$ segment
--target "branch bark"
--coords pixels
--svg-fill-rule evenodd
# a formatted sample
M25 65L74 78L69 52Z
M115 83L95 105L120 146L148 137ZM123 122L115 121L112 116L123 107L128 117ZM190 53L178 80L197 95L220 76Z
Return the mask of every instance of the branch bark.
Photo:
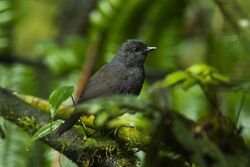
M149 144L151 139L150 137L139 131L135 128L130 126L126 126L129 123L124 123L128 121L124 118L119 117L108 121L110 122L108 123L112 124L112 120L114 122L120 121L118 122L124 122L121 124L125 126L118 125L116 125L105 127L110 130L114 130L116 127L115 134L115 138L123 143L126 143L127 148L131 149L136 148L141 148ZM27 103L34 107L39 109L44 112L48 114L50 113L49 104L50 103L46 100L42 99L32 96L15 93L15 95ZM67 106L61 105L58 109L56 115L58 118L67 119L72 113L73 112L84 112L82 111L74 111L76 110L80 108L81 107L74 108L76 107L71 106ZM95 123L96 116L88 114L82 116L81 119L85 126L94 130L97 130L98 128ZM122 100L120 100L116 98L116 103L122 103ZM119 105L125 107L124 103ZM146 106L143 107L147 108Z
M22 128L28 133L32 135L40 128L44 125L50 122L50 116L42 111L28 104L21 100L10 92L0 87L0 115L6 119ZM85 146L85 142L79 134L72 130L70 130L63 135L59 137L55 132L53 132L40 140L41 141L46 144L62 153L74 162L80 166L89 166L90 162L92 164L93 152L102 152L107 148L103 148L103 150L94 150ZM116 142L113 140L114 146L115 147Z
M55 131L39 140L65 155L79 166L91 166L92 164L100 166L107 164L111 164L111 166L117 166L118 164L121 166L136 166L136 158L132 151L128 151L132 148L140 148L146 146L150 141L150 137L146 136L142 133L131 127L127 126L122 126L116 130L116 140L114 140L110 137L97 137L91 138L96 141L96 145L90 145L81 134L73 130L68 131L59 137ZM6 119L24 129L28 134L32 135L40 128L50 122L50 115L47 110L49 106L48 101L30 96L10 93L11 92L0 87L0 116ZM74 109L73 107L68 106L59 108L59 117L67 118ZM93 118L86 118L86 125L90 125L90 127L95 127ZM66 114L62 112L66 110Z

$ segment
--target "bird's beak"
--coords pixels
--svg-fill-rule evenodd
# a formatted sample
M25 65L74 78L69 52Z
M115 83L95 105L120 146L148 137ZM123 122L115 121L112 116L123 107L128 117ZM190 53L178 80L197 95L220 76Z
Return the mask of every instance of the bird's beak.
M146 51L149 52L153 50L156 50L158 48L154 47L147 47Z

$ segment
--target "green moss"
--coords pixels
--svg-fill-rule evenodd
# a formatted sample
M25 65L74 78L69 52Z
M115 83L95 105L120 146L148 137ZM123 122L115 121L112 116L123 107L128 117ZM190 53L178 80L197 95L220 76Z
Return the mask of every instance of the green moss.
M23 118L18 118L18 124L25 128L25 129L31 133L38 129L39 127L34 118L35 117L27 117L27 116Z
M128 146L132 148L136 147L136 148L145 146L145 145L149 144L150 140L150 137L145 135L142 133L138 131L135 131L133 127L121 127L117 132L117 136L118 138L123 140L126 144Z

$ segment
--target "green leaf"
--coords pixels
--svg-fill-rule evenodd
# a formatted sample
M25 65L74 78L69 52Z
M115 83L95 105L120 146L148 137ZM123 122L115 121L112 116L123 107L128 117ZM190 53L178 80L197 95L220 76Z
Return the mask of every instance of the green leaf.
M193 65L186 69L186 71L193 75L199 75L206 74L206 75L210 73L211 72L216 72L218 71L214 68L208 65L204 64L196 64L194 65Z
M90 100L77 106L76 109L78 111L85 111L90 114L97 115L98 115L105 111L108 115L109 117L113 117L120 116L128 112L131 113L139 112L151 113L152 107L151 103L147 101L142 100L134 96L123 96L115 95L117 96L103 97L102 97ZM100 119L103 120L107 116L102 115Z
M187 90L193 86L197 83L196 80L195 80L191 78L186 79L188 80L184 80L186 81L182 83L182 86L183 90Z
M99 114L98 115L96 118L95 122L97 126L101 126L108 120L109 116L107 112L103 112Z
M62 122L62 120L58 120L54 121L45 125L38 130L37 131L32 137L29 143L28 147L35 141L49 134L54 130L58 128Z
M211 76L221 82L229 83L230 81L229 77L226 76L218 73L215 73Z
M165 78L163 82L164 86L171 86L177 84L177 83L182 81L188 78L188 74L184 71L178 71L176 72L175 72L169 75Z
M74 90L73 86L64 86L60 87L54 90L51 94L49 98L49 100L51 116L52 120L55 117L57 110L62 103L68 98L71 96L74 91Z
M197 82L204 85L217 85L221 83L226 83L230 82L230 79L226 76L219 73L218 70L212 67L205 64L196 64L186 69L186 71L190 76L192 78Z

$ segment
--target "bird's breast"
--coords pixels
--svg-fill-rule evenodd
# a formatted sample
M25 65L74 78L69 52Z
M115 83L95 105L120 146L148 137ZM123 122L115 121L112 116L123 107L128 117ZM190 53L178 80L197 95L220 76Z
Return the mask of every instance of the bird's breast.
M122 89L126 92L124 93L131 94L139 94L141 90L144 80L144 69L138 68L131 68L133 69L128 69L128 71L126 77L124 79L124 83L122 85Z

